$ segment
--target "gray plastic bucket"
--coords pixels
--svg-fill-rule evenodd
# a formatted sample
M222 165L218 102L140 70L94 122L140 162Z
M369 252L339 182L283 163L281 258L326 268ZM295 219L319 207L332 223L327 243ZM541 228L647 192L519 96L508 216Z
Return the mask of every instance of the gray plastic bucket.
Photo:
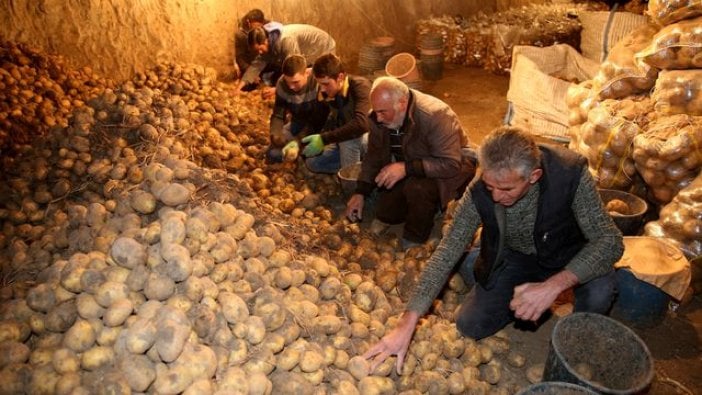
M531 385L516 394L519 395L597 395L597 393L586 387L570 383L562 382L542 382Z
M554 327L551 338L549 351L543 375L543 381L552 381L567 382L583 386L605 394L633 394L640 393L650 385L654 375L653 360L645 343L629 328L613 319L599 314L587 313L574 313L559 320Z

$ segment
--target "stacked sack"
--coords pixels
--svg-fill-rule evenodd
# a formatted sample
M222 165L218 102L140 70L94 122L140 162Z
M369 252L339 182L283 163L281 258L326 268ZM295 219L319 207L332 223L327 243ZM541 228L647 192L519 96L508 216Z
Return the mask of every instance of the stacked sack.
M672 238L690 256L702 255L702 209L694 197L702 194L702 181L696 181L702 168L702 0L679 1L651 0L647 13L651 22L633 31L614 47L593 80L584 82L570 89L568 95L572 141L569 147L588 157L591 171L601 187L645 192L647 199L661 207L659 220L646 225L646 235Z

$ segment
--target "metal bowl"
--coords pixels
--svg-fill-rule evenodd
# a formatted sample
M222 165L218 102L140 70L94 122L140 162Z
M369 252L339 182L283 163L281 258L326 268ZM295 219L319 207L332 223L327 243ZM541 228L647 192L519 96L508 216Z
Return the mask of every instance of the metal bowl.
M340 182L343 191L347 194L351 194L355 191L356 187L356 182L360 174L361 170L361 166L362 162L360 161L342 168L338 171L337 176Z

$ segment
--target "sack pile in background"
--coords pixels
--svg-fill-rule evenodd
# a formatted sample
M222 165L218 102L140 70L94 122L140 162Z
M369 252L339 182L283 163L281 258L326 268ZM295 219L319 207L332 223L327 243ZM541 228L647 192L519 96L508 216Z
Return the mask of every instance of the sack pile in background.
M570 147L588 157L591 170L602 188L625 189L642 195L660 208L659 220L647 223L646 235L672 238L691 257L702 255L702 209L694 198L702 193L702 183L696 181L702 168L702 4L700 0L680 1L650 0L647 14L652 21L633 31L613 48L594 79L581 83L568 91L568 103L570 111L571 139Z
M577 17L579 12L594 7L590 5L567 4L569 5L531 5L492 14L479 13L469 18L458 16L445 16L426 19L417 22L417 38L427 33L440 33L444 38L444 60L450 63L484 68L499 74L508 74L511 63L512 49L515 45L530 45L543 47L558 43L565 43L579 49L581 25Z

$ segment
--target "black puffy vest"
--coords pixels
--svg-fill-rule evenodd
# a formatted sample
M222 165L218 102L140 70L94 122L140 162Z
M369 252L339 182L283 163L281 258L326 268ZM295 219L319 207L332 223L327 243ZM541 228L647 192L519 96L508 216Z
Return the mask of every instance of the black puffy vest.
M587 159L572 151L556 146L539 146L542 153L542 164L543 174L539 181L540 192L537 215L533 235L536 248L536 256L523 256L532 261L548 270L555 270L564 267L586 243L571 207ZM471 185L472 198L482 221L481 252L475 266L475 275L477 280L483 287L490 288L494 279L490 274L500 272L504 259L497 262L499 238L499 230L495 213L495 206L490 193L483 182L480 180Z

